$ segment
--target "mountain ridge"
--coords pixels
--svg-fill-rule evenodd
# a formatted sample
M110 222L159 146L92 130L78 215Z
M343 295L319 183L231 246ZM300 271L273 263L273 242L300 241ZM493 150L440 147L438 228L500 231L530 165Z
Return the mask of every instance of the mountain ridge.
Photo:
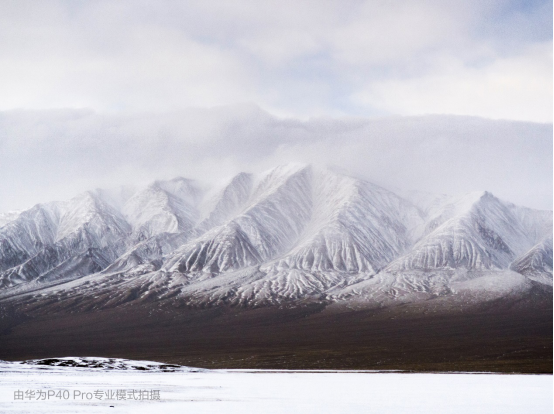
M43 203L21 213L1 216L8 221L0 226L0 298L43 290L47 297L53 285L68 298L104 297L101 306L148 297L152 301L178 300L190 304L233 303L252 306L302 300L332 302L356 299L370 306L382 306L391 302L415 301L442 296L454 296L461 283L478 300L490 300L503 292L514 292L529 288L531 282L552 286L552 212L528 209L505 202L485 191L457 197L412 195L408 197L336 171L302 164L286 164L259 175L240 173L223 185L211 189L199 182L180 177L166 181L157 181L143 188L87 191L67 202ZM491 288L483 288L478 280L492 282Z

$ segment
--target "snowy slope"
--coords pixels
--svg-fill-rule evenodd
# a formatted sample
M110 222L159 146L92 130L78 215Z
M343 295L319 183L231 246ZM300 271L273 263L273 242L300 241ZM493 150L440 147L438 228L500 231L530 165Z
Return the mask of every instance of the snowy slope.
M260 263L271 258L291 247L303 228L310 214L311 202L309 195L309 173L307 168L286 166L272 171L261 180L239 213L233 219L221 226L212 229L203 235L180 248L176 252L163 267L169 271L189 272L202 271L218 273Z
M366 182L334 172L301 165L277 168L260 177L249 198L242 205L242 211L223 225L214 228L178 249L164 264L163 271L187 274L187 282L204 280L226 272L244 269L250 282L245 284L227 283L219 288L221 295L226 297L231 290L238 297L265 299L280 297L293 298L321 293L333 285L344 284L361 276L374 274L413 244L412 230L420 225L423 220L419 211L409 202L384 189Z
M202 216L200 223L196 227L195 234L201 234L214 227L221 225L238 214L248 200L252 192L254 181L253 174L239 173L221 188L219 188L212 194L207 194L200 208Z
M44 246L53 243L56 234L56 230L59 219L59 213L55 207L39 204L29 210L22 213L14 220L8 223L0 229L0 270L4 270L9 268L22 262L37 252Z
M0 286L11 286L33 280L41 281L45 283L69 280L100 271L112 265L121 267L121 262L130 261L132 265L142 264L144 255L148 260L159 259L164 251L171 251L182 242L182 234L191 230L199 214L196 207L202 194L191 180L178 178L170 181L158 181L142 189L127 187L117 189L88 191L66 202L57 202L46 205L38 205L22 213L0 229ZM134 263L129 257L133 254L130 249L142 253ZM143 252L151 249L155 245L154 251L149 254Z
M139 241L165 232L170 233L189 232L197 220L198 212L196 208L200 195L200 191L191 180L187 180L183 178L178 178L170 181L158 181L133 195L124 205L122 211L127 221L133 228L133 240Z
M366 272L374 273L383 267L412 244L410 230L417 226L422 220L415 207L387 190L363 181L329 172L313 173L312 182L312 211L310 219L296 246L283 257L279 258L269 265L276 269L300 269L310 271L320 271L333 270L354 273Z
M552 285L553 269L552 270L553 260L553 239L551 233L549 236L534 246L528 251L513 262L509 268L513 270L535 280Z
M492 296L523 291L530 288L530 280L552 284L552 212L533 210L502 201L485 191L455 197L415 192L394 193L371 183L333 170L300 164L287 164L258 175L241 173L218 187L183 178L156 182L141 188L130 187L86 192L68 201L39 205L10 217L0 229L0 287L5 288L2 296L43 289L63 282L67 298L87 295L98 299L102 306L117 306L130 300L179 300L190 304L213 303L260 304L302 299L330 301L368 298L376 303L425 299L451 295L459 291L495 291Z
M423 236L407 254L397 259L387 267L387 271L393 271L436 269L452 269L461 268L479 270L507 268L514 258L523 253L541 238L552 231L552 213L531 210L503 202L487 192L469 194L446 203L427 219Z
M20 215L16 220L1 228L0 235L3 248L1 260L3 271L0 275L1 285L8 286L39 278L50 280L72 278L99 271L118 257L124 250L125 240L130 230L129 225L118 212L93 192L86 192L65 203L55 203L47 206L38 205ZM75 272L76 267L81 271Z

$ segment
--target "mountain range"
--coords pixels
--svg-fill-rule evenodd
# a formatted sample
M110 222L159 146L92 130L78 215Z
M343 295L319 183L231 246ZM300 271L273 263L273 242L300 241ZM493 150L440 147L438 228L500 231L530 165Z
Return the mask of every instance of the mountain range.
M340 306L377 307L435 299L435 303L481 302L526 292L536 286L552 287L552 211L539 211L505 202L486 191L455 196L430 194L414 191L392 191L333 169L288 163L261 174L240 173L220 186L183 178L154 182L146 186L87 191L68 201L38 204L28 210L0 214L0 299L22 301L41 298L43 305L96 309L122 306L130 302L206 306L222 304L254 306L300 302L318 302Z

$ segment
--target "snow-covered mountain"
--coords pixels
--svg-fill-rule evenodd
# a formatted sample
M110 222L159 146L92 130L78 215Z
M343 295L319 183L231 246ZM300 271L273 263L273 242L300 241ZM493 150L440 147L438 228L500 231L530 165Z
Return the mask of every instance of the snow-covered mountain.
M528 288L533 283L552 284L552 212L519 207L483 192L460 196L432 195L414 192L396 194L369 182L334 171L307 165L291 164L280 166L261 175L241 173L220 186L211 187L203 183L183 178L155 182L143 188L126 187L118 189L88 191L68 201L39 204L27 211L0 215L0 297L41 290L45 295L64 292L65 297L94 297L99 306L114 306L132 300L179 300L188 303L230 303L259 304L298 300L340 301L354 298L382 303L392 300L414 300L451 294L464 289L486 296L487 292L512 292Z
M553 263L553 238L551 234L544 239L518 258L511 264L510 268L515 271L535 280L545 283L552 283L552 277L553 271L552 267Z
M548 233L552 225L552 213L535 211L501 201L488 192L469 194L457 199L448 200L431 214L427 218L421 238L408 253L392 262L386 269L391 271L460 268L475 270L496 269L506 269L515 258L523 253Z

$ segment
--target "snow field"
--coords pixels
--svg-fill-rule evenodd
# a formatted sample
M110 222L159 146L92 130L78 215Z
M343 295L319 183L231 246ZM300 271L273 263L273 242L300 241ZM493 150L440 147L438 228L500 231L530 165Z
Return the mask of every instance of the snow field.
M356 413L403 414L466 413L479 414L552 413L553 379L551 375L436 374L374 373L361 372L255 371L231 371L219 370L200 372L177 372L95 371L91 369L60 367L26 367L18 368L0 369L0 413L144 413L161 412L165 414L176 413L312 413ZM78 393L92 393L98 390L160 390L160 400L88 400ZM69 400L54 399L47 401L14 400L14 392L27 389L44 390L69 390Z

